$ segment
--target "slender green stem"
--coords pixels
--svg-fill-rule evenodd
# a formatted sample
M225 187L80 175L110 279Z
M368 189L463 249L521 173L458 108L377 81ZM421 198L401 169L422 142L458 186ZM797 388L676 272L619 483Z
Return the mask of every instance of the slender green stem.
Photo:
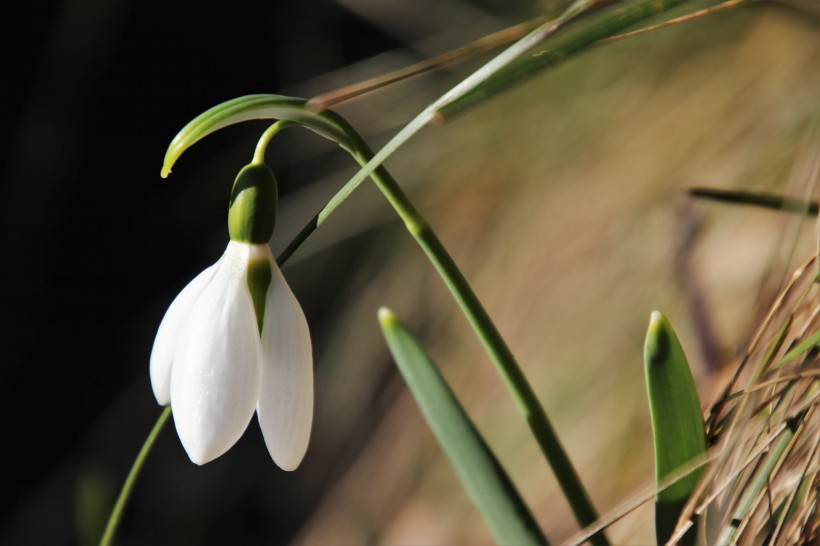
M129 499L134 486L147 457L165 425L171 413L171 406L164 408L157 421L146 439L135 460L122 488L110 515L104 532L100 541L100 546L110 546L119 524L125 507Z
M581 481L533 389L495 325L460 270L423 216L415 207L396 181L383 166L379 165L371 175L374 182L390 203L442 278L490 357L508 388L554 472L559 483L581 526L585 527L594 523L598 517ZM345 197L338 195L306 226L278 258L280 264L284 263L293 252ZM373 157L372 151L354 129L340 117L336 122L344 128L349 142L356 152L352 154L360 165L366 165ZM596 544L608 544L602 530L591 539Z
M268 146L273 137L285 128L297 125L297 124L285 119L280 119L271 125L262 135L258 141L255 150L253 158L253 163L264 163L265 154Z
M503 379L555 473L557 479L582 527L593 524L598 516L572 464L534 391L509 348L464 276L430 226L391 177L382 177L377 171L374 175L377 185L390 202L448 287ZM592 539L597 544L606 543L604 535L600 533Z

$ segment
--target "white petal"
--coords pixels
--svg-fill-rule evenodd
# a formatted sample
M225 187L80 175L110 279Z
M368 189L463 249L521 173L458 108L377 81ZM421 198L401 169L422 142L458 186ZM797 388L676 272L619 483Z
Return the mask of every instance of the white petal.
M252 416L258 396L261 370L261 351L258 330L246 281L248 245L231 242L218 264L212 280L208 283L191 309L187 321L183 326L171 373L171 401L176 429L184 448L193 462L201 465L214 459L226 452L242 435Z
M285 470L295 470L301 462L306 451L311 429L313 413L313 367L310 335L305 317L297 300L274 262L272 266L272 280L267 296L262 336L262 382L257 410L260 424L267 447L275 463Z
M158 329L150 357L150 377L154 395L160 405L167 405L170 401L170 382L173 356L178 342L180 325L184 322L195 301L212 276L215 269L215 265L206 269L191 281L177 296L169 307Z

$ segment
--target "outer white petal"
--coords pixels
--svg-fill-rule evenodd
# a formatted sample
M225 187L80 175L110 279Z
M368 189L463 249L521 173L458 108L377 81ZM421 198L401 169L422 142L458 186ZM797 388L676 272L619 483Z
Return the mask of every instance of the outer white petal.
M302 461L307 448L313 417L313 362L310 335L305 317L299 304L276 264L272 260L272 279L267 296L262 336L262 383L257 411L260 424L267 447L275 463L286 471L295 470Z
M174 359L171 377L171 399L175 425L182 444L192 461L201 465L214 459L226 452L242 435L252 416L258 396L261 370L261 350L258 329L247 285L246 276L249 245L231 242L217 265L213 278L202 291L191 309L183 328Z
M204 287L212 277L216 266L215 265L206 269L191 281L178 295L171 304L159 326L150 357L150 378L155 397L160 405L167 405L170 401L170 385L172 362L179 336L180 325L184 322L192 306Z

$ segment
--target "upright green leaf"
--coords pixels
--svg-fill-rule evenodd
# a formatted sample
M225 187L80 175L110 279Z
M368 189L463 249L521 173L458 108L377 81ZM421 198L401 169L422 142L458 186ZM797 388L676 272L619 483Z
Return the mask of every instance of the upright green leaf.
M390 310L383 308L378 312L381 327L389 348L409 388L420 407L429 425L450 461L457 475L498 543L503 544L548 544L545 537L507 474L469 418L440 373L437 367L420 345Z
M688 363L679 341L668 320L659 311L654 311L651 316L644 347L645 369L649 402L653 428L655 457L656 483L660 485L664 479L706 453L705 432L700 403ZM678 481L656 495L656 533L658 544L665 544L673 533L681 511L696 485L702 468L683 477ZM694 543L697 526L693 525L683 538L682 543Z

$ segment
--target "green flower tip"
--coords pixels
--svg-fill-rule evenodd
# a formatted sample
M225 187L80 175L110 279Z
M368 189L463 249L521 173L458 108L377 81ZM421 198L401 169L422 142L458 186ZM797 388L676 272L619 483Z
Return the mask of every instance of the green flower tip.
M388 308L383 306L378 309L378 319L382 327L386 328L392 326L397 320L396 315Z
M650 320L645 342L645 361L651 365L660 364L664 362L668 359L671 347L671 326L666 318L661 312L656 310L651 313Z
M278 202L278 194L276 181L273 173L264 163L251 163L243 168L239 173L233 187L229 206L228 223L230 238L234 241L255 244L267 244L273 233Z

